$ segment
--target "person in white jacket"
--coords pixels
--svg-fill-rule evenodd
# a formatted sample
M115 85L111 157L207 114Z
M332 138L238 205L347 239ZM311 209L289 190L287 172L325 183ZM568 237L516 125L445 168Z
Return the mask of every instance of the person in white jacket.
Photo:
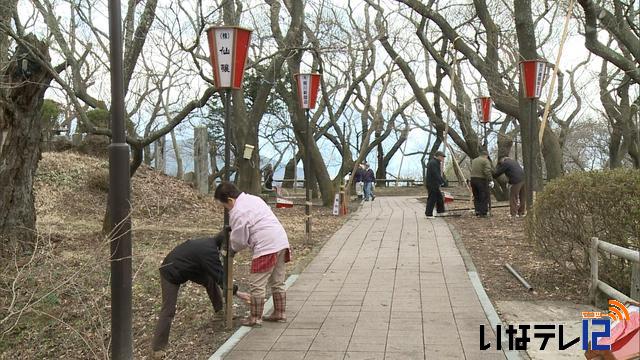
M285 277L285 263L290 261L291 256L289 242L285 230L269 206L259 197L242 192L233 184L226 181L217 186L214 196L224 207L229 210L230 240L231 249L236 253L248 247L252 253L252 259L251 270L249 278L251 299L250 316L241 323L246 326L260 326L263 319L267 321L286 322L285 310L286 306ZM269 316L261 318L264 307L266 290L266 285L270 285L274 303L274 312Z

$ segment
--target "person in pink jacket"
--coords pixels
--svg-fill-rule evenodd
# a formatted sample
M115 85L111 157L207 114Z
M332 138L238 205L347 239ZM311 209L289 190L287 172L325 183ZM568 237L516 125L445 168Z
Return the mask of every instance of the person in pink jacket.
M231 249L236 253L248 247L252 253L251 269L249 278L251 299L250 316L242 321L242 325L249 326L260 326L263 320L267 321L286 322L285 309L286 305L285 278L285 263L290 261L290 247L287 235L283 227L269 206L259 197L242 192L233 184L225 181L217 186L214 196L229 212L230 238ZM262 317L264 307L266 290L268 284L271 288L274 304L274 311L270 316Z

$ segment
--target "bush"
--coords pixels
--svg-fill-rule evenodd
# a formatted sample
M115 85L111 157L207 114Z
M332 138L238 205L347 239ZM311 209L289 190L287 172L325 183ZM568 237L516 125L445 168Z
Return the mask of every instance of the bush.
M625 169L595 172L576 172L554 180L545 186L544 190L537 198L526 224L526 232L528 236L546 256L552 259L568 271L576 272L585 278L590 277L589 251L591 238L595 236L604 241L635 250L640 249L640 171ZM628 294L630 289L631 267L630 262L601 251L599 274L601 279L617 289Z
M100 168L95 170L90 173L87 179L87 187L92 191L96 191L102 193L108 193L109 189L109 176L108 169L104 169Z

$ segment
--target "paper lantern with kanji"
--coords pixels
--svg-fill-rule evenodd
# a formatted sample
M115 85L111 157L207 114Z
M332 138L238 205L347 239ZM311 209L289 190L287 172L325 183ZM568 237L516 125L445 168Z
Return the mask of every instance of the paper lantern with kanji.
M481 123L488 123L491 121L492 107L492 99L489 97L480 97L475 99L476 109L478 117Z
M542 90L548 76L549 68L548 62L541 60L528 60L520 62L520 80L523 91L524 98L541 98Z
M210 54L210 58L213 69L215 85L219 89L241 89L248 52L251 34L251 30L238 27L224 26L215 26L207 29L207 34Z
M298 91L298 97L300 104L301 108L306 109L313 109L316 105L316 101L320 83L321 75L314 73L306 73L304 74L295 74L294 77L297 83Z

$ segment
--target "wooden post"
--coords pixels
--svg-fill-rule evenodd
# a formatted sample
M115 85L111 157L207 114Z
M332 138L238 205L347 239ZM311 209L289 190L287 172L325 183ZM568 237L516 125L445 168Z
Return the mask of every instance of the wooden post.
M208 152L207 129L204 127L194 127L194 165L195 183L197 188L200 193L204 194L208 193Z
M83 134L79 133L74 133L72 136L72 145L75 147L81 146L80 145L83 139Z
M640 262L632 262L632 269L631 284L630 297L639 302L640 302Z
M161 172L162 173L166 172L165 171L165 137L163 136L156 141L154 150L155 152L155 166L156 170Z
M599 241L597 237L592 237L591 241L590 254L591 283L589 291L589 297L591 300L591 302L595 304L597 295L598 285L598 243Z

